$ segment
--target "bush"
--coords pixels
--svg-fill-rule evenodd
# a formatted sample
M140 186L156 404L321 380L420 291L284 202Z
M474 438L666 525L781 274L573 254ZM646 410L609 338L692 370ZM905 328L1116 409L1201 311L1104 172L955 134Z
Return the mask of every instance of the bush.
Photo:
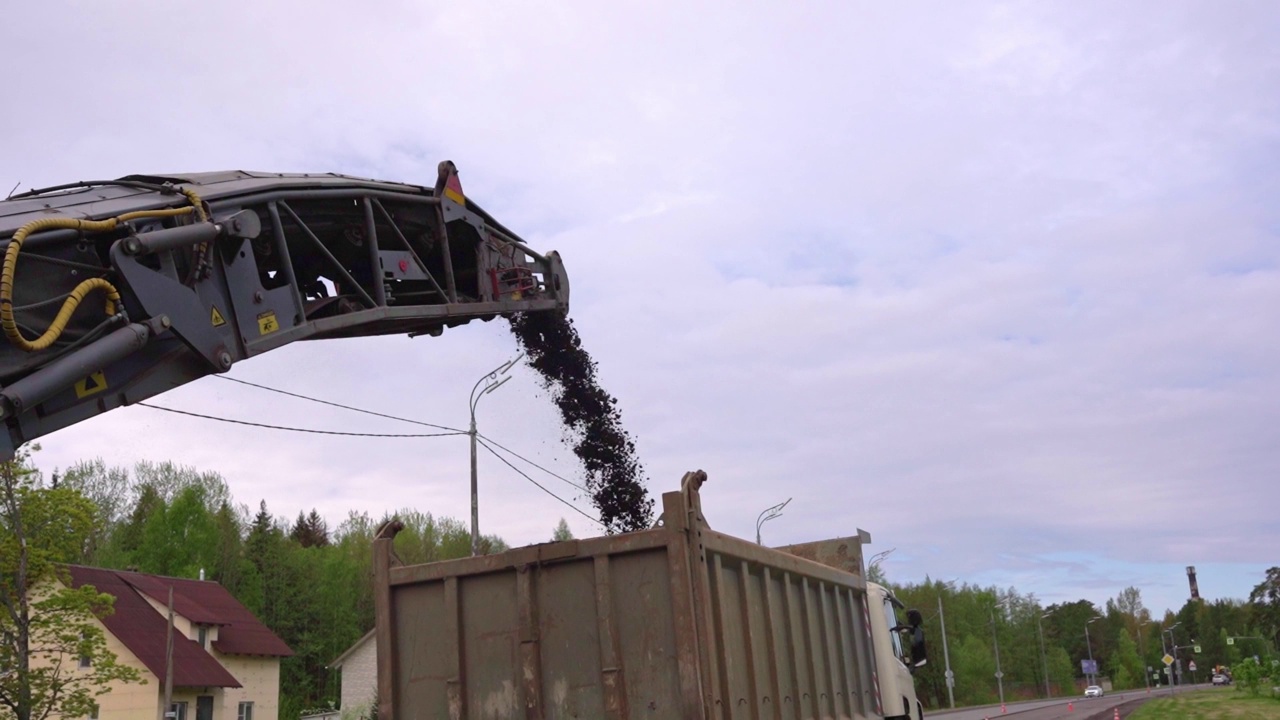
M1254 659L1250 657L1239 662L1232 667L1232 678L1238 689L1248 691L1252 697L1259 697L1265 680L1269 680L1270 668L1265 669Z

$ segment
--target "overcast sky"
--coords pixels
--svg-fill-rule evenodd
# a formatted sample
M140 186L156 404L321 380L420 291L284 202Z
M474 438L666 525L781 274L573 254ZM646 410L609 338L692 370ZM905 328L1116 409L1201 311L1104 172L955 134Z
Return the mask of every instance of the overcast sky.
M1280 7L1271 2L1055 3L610 3L48 2L8 10L0 35L7 60L0 117L0 187L37 187L82 179L229 169L341 173L431 185L440 159L457 163L466 193L540 250L561 252L573 287L571 314L637 442L655 499L693 468L710 473L703 500L713 527L752 538L760 510L793 497L783 516L764 526L770 545L870 531L893 580L956 579L1034 592L1047 603L1086 598L1101 603L1133 584L1157 612L1187 598L1186 565L1198 566L1203 596L1243 598L1279 558L1280 259ZM336 527L352 509L377 516L400 507L468 517L468 449L465 437L412 440L337 439L235 427L136 407L116 411L46 437L37 459L46 471L96 456L113 465L162 459L224 474L239 502L289 516L315 507ZM440 337L301 342L235 366L230 377L461 428L472 383L517 351L502 320L449 330ZM259 422L362 432L405 432L413 429L208 378L154 399L155 404ZM577 474L551 406L526 367L479 406L480 432L565 476ZM481 528L514 544L545 541L562 515L579 537L598 530L487 455L481 458ZM574 489L541 475L567 499Z

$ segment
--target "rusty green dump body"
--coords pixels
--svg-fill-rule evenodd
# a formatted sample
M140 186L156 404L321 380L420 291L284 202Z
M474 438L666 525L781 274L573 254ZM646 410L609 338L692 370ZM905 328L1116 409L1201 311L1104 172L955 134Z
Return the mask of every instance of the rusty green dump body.
M712 531L702 515L698 490L706 474L687 473L681 491L664 494L660 526L635 533L517 548L501 554L411 566L399 565L391 549L396 525L383 528L375 545L379 716L400 720L537 718L542 719L878 718L879 710L863 577Z

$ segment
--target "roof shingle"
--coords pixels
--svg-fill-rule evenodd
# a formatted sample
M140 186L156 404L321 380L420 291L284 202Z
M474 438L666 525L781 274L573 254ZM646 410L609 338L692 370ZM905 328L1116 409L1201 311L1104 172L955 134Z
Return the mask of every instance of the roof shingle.
M167 607L169 586L174 590L174 612L198 624L219 625L219 639L213 643L213 648L224 654L288 656L294 653L284 642L261 623L223 587L215 582L163 577L130 572L71 565L68 569L74 586L92 585L99 591L115 596L114 613L103 619L104 625L158 678L164 678L165 660L166 617L148 603L144 595ZM240 683L210 654L197 643L179 634L175 634L173 645L174 686L242 687Z

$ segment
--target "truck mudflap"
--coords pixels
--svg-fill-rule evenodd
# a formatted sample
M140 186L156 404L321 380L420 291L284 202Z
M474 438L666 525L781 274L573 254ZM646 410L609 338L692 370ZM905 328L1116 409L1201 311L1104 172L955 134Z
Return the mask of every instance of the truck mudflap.
M516 548L502 553L419 565L402 565L392 549L399 524L393 521L379 530L374 549L379 716L398 718L671 718L879 718L869 634L866 584L861 576L717 532L706 524L699 490L708 477L699 471L685 474L679 491L664 493L662 519L654 528L632 533Z

